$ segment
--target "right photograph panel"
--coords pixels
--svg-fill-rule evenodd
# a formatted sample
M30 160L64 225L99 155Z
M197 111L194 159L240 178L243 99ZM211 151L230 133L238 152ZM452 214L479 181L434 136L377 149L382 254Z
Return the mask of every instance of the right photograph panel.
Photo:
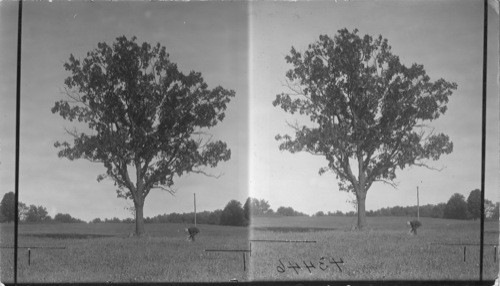
M320 1L314 2L251 2L249 10L249 74L250 98L249 187L251 199L250 276L253 281L313 280L478 280L480 257L482 106L484 5L482 1ZM484 249L483 260L483 280L494 280L498 275L499 184L498 7L489 6L487 98Z

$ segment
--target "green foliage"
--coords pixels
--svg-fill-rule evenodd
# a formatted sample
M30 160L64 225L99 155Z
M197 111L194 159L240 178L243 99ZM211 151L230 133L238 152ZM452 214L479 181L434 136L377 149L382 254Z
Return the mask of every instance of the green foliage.
M465 201L464 196L458 193L454 193L448 201L444 209L444 218L453 219L466 219L467 217L467 204Z
M492 211L491 218L492 219L498 222L500 217L500 211L499 213L500 206L500 202L499 204L498 202L494 204L494 207Z
M446 112L448 100L457 85L441 79L432 82L424 69L423 65L413 64L408 67L401 63L399 57L392 54L388 41L380 36L375 39L368 35L360 37L356 29L351 32L342 28L333 39L322 34L317 41L309 45L307 50L301 53L293 47L285 59L293 67L286 74L291 92L278 94L273 102L273 106L278 106L286 112L309 118L311 125L289 125L295 130L295 137L288 135L277 135L276 139L281 142L279 149L293 153L304 151L327 158L328 165L319 170L320 174L332 170L339 180L339 189L356 193L358 205L364 205L366 193L373 183L379 181L393 185L397 170L410 166L427 166L427 159L438 160L442 154L452 153L453 145L448 136L442 133L436 134L427 123L438 118ZM351 160L356 160L357 175L352 171ZM364 213L364 209L358 209L358 213Z
M28 223L37 223L51 221L52 218L49 216L47 211L45 207L41 206L30 205L27 211L25 221Z
M316 217L320 217L325 216L325 213L322 211L318 211L315 215Z
M212 224L217 225L221 224L220 221L222 213L222 210L218 209L212 212L209 212L208 218L207 220L207 224Z
M27 205L25 203L21 202L19 202L18 210L19 212L19 221L24 221L26 220L26 216L29 209Z
M108 177L114 180L117 190L118 197L132 199L139 216L141 216L144 200L151 190L157 188L173 193L174 177L192 172L205 174L204 167L216 167L220 161L229 161L231 153L224 141L213 141L206 131L224 119L227 105L236 92L219 87L209 89L200 72L192 71L186 75L179 71L176 64L171 62L165 48L159 45L152 46L146 42L140 45L135 42L136 38L128 39L122 35L111 46L105 43L99 43L96 49L87 53L87 57L81 60L71 54L69 61L64 64L64 68L72 74L65 80L67 99L56 102L52 110L66 120L79 122L86 125L93 132L81 133L75 130L67 132L73 137L73 143L56 141L55 147L60 149L58 155L72 160L81 158L101 163L106 167L106 174L98 176L98 181ZM129 168L133 169L135 174L135 182L130 179Z
M55 222L66 223L79 223L83 222L83 221L77 218L72 217L70 214L57 213L54 217L53 221Z
M245 202L244 207L243 205L244 216L245 220L249 223L251 218L251 207L250 209L251 203L251 199L249 196Z
M250 209L251 213L253 216L258 215L263 215L272 212L272 209L270 209L270 206L268 202L263 199L259 200L255 198L250 198L251 200L250 205Z
M446 207L446 203L440 203L435 206L434 206L432 210L431 217L436 218L444 218L444 210Z
M5 194L0 203L0 222L13 222L15 219L14 215L15 211L14 207L15 201L15 196L14 192L10 192ZM18 202L18 209L19 217L18 215L19 222L23 222L27 221L27 215L30 208L26 204L22 202ZM41 205L39 208L44 209ZM38 222L36 220L30 222ZM32 210L31 215L34 211Z
M470 218L475 219L477 219L481 217L481 191L478 189L474 189L476 190L471 191L467 199L467 214L468 212Z
M150 217L145 218L145 223L179 223L190 224L194 222L194 212L186 213L175 213L159 215L150 218ZM196 216L198 224L220 224L220 217L222 210L216 210L212 212L208 211L198 212Z
M15 219L15 196L14 192L7 192L3 197L0 203L1 212L6 222L13 222Z
M277 209L276 214L284 216L306 216L308 215L303 213L295 210L291 207L284 207L282 206Z
M231 200L222 211L220 219L220 224L222 225L239 226L243 226L247 225L248 221L245 220L244 213L241 203L236 200Z
M122 222L119 218L115 217L114 217L110 219L106 218L104 221L104 222L109 223L118 223Z

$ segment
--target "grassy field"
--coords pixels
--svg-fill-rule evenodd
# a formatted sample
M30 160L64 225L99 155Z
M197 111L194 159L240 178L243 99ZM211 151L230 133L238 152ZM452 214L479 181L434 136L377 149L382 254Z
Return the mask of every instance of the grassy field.
M252 242L252 259L250 280L281 280L285 279L304 280L466 280L479 279L479 246L467 245L466 250L466 261L464 262L463 246L455 245L441 245L433 243L462 243L467 244L480 243L480 221L467 221L421 218L423 225L418 231L418 236L408 236L407 217L368 217L368 229L361 231L351 231L351 227L356 223L356 217L306 217L266 218L262 217L253 219L254 230L251 234L251 239L262 240L268 239L287 240L314 240L318 243L296 243ZM484 251L484 279L495 279L498 274L498 261L494 262L494 246L485 246ZM485 227L485 243L498 244L498 222L486 222Z
M129 237L135 225L119 223L19 225L19 246L65 246L67 249L31 249L31 265L28 265L27 249L19 249L18 282L115 282L228 281L233 278L243 281L254 280L391 280L398 279L467 280L478 279L479 269L479 246L468 245L466 251L466 262L463 261L463 246L432 244L437 243L479 243L479 222L422 218L423 227L419 229L418 236L409 236L405 217L368 218L369 227L362 231L351 231L357 219L353 217L278 217L264 218L258 217L253 220L252 228L199 225L201 232L194 243L186 241L183 224L146 224L147 236L141 238ZM227 252L205 252L204 249L249 249L249 239L314 240L318 243L299 243L251 242L252 254L246 256L246 271L243 270L243 254ZM0 254L0 276L2 282L12 282L13 250L2 248ZM484 279L495 279L498 273L498 261L494 262L493 246L486 246L484 256ZM13 246L13 224L1 224L0 246ZM498 222L487 222L485 226L485 243L498 243Z
M188 242L184 233L185 224L146 224L147 236L139 238L128 236L134 229L134 224L110 223L100 223L96 224L61 224L19 225L19 246L65 246L67 249L31 249L31 265L28 266L27 249L19 249L18 264L18 282L136 282L153 281L157 282L174 281L228 281L233 278L244 281L249 273L243 271L241 253L218 253L204 252L204 249L237 249L246 248L248 244L248 229L243 227L226 227L206 225L199 225L200 232L195 243ZM3 282L13 281L13 249L1 249L0 276ZM0 245L13 245L13 225L2 224Z

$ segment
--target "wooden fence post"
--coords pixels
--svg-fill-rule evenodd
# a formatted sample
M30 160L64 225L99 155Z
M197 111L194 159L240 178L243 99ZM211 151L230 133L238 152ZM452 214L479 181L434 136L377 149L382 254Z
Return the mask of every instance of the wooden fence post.
M243 261L244 271L246 271L246 265L245 256L245 252L242 252L243 256Z
M494 262L496 262L497 256L497 246L494 246Z

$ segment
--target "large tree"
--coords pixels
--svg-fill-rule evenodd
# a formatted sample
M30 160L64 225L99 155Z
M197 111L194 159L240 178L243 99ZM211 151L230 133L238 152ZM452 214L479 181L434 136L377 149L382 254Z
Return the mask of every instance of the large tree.
M320 175L330 170L336 174L341 190L355 193L358 209L358 228L362 228L366 225L365 200L368 191L374 182L384 182L395 187L396 169L402 169L411 165L431 167L427 163L427 159L438 160L442 154L450 154L454 146L447 135L435 132L427 123L438 118L446 112L448 99L457 86L442 79L432 82L424 69L423 65L413 64L408 67L401 62L398 56L392 54L388 41L381 36L374 38L368 35L360 37L356 29L351 32L343 28L332 38L322 35L303 52L299 52L293 47L285 60L294 67L286 73L289 91L277 95L273 104L292 114L301 114L295 124L288 124L295 130L295 136L277 134L276 139L281 141L280 150L287 150L293 153L303 151L326 158L328 165L319 170Z
M174 177L193 172L206 174L205 167L217 167L219 162L229 160L231 154L225 142L213 140L207 130L223 120L227 104L235 95L234 91L225 89L219 86L209 90L200 72L191 71L188 75L179 71L176 64L171 62L165 48L159 44L152 46L147 43L137 44L135 36L129 39L124 36L117 38L113 44L100 43L81 61L72 55L63 67L72 74L65 80L67 99L56 102L51 111L68 120L81 122L86 125L86 132L67 131L74 138L73 143L63 142L56 142L55 147L60 148L58 155L72 160L81 158L103 164L107 173L97 177L99 181L107 177L115 181L118 197L133 200L136 216L136 234L140 235L144 232L143 209L145 198L152 189L163 189L173 194Z

